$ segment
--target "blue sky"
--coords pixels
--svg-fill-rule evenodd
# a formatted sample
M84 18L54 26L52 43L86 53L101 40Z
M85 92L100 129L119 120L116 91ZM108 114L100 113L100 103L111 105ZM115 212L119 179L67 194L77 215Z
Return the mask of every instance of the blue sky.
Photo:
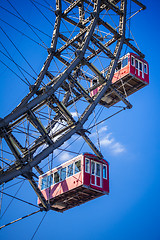
M131 23L131 29L141 50L146 56L150 69L150 84L146 87L128 98L134 107L130 110L126 110L112 118L106 122L98 126L102 152L110 164L110 194L89 202L66 212L62 214L50 211L46 215L34 239L42 239L47 238L71 240L87 239L130 240L152 239L155 240L160 240L159 221L160 223L160 176L159 172L160 166L160 144L159 137L160 133L159 120L160 115L159 111L160 93L159 68L159 40L160 36L159 27L159 9L160 5L159 1L143 1L147 8L146 10L137 15ZM13 75L1 64L0 66L1 84L0 92L1 116L4 117L15 106L28 91L27 87ZM5 240L12 239L22 239L26 240L31 239L44 214L39 212L38 214L14 224L0 231L0 238ZM38 210L21 202L14 200L6 213L0 221L2 225L29 213ZM24 47L25 56L31 61L37 61L36 70L41 68L45 54L38 56L38 47L30 51L30 45L26 47L24 38L12 35L13 39L17 43L19 47ZM16 196L36 204L37 198L26 180ZM73 155L64 153L62 158L56 158L56 164L60 163ZM31 18L34 14L34 10L30 11L27 4L19 8L26 7L26 17ZM4 209L10 201L9 197L4 197L3 205ZM12 188L8 193L14 195L20 185ZM0 39L4 44L4 36L0 34ZM94 131L92 133L92 139L96 139ZM108 114L103 110L104 117ZM13 1L18 5L20 1ZM2 16L7 19L9 15ZM47 29L50 34L52 29ZM39 22L40 25L45 23ZM16 58L16 50L14 53Z

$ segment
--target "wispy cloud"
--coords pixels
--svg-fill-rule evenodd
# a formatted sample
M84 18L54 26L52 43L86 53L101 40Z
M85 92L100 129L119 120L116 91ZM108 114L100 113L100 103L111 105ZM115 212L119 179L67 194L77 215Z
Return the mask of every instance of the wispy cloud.
M80 116L80 114L76 112L71 112L72 117L77 117ZM77 115L78 115L78 116L77 116Z
M125 151L125 147L120 143L119 142L115 142L112 146L113 147L111 147L114 154L117 154L121 153Z
M108 129L108 127L106 126L102 126L98 131L99 134L100 144L101 147L107 147L107 148L112 154L117 155L123 152L125 152L125 150L126 150L124 146L113 137L111 132L107 133ZM91 135L94 139L97 135L97 133L95 132Z
M70 153L66 152L62 152L64 153L60 154L59 159L61 162L64 162L69 160L73 158L73 157Z
M111 145L114 141L113 137L112 139L111 137L110 139L111 133L108 134L101 139L100 142L101 146L106 146Z

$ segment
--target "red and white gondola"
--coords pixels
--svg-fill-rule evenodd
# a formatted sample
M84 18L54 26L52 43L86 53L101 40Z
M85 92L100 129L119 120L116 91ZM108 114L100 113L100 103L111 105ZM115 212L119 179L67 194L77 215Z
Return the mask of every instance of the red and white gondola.
M97 156L88 153L84 153L64 163L39 177L39 187L42 193L46 200L49 200L52 208L54 210L62 212L66 210L96 198L109 193L109 165L107 161L103 159L99 159ZM41 201L38 198L38 203L41 207Z
M149 84L149 67L148 63L137 55L133 53L127 53L126 55L121 58L118 62L117 67L112 80L112 86L116 88L121 94L126 97L134 93ZM108 107L112 106L118 102L120 101L120 100L115 93L115 92L110 89L109 88L106 92L106 93L102 99L101 98L100 104L105 106ZM99 86L92 91L91 92L91 97L94 97L98 92L101 89L102 85ZM99 84L99 81L97 77L96 77L91 80L90 84L91 88L94 85ZM107 72L107 69L106 69L101 74L105 76Z

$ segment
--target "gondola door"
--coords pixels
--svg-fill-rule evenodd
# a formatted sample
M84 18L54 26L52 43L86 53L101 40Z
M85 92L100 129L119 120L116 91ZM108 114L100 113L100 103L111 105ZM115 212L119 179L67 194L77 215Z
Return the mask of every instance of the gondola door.
M102 175L101 164L92 160L91 163L91 184L97 186L97 187L101 187L102 185Z

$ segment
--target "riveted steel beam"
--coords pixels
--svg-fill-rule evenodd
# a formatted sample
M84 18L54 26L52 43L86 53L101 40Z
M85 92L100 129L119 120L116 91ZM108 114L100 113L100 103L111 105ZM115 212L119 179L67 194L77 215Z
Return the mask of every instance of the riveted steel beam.
M16 159L16 163L17 161L16 165L19 164L23 164L23 163L20 153L17 148L14 140L12 137L13 136L10 136L5 128L2 128L1 130L4 138L10 149Z
M115 5L112 1L108 0L102 0L102 1L106 6L107 8L112 10L118 14L121 15L123 15L123 12L119 9L117 5Z
M120 93L115 87L111 86L110 85L110 89L116 94L118 98L124 102L127 106L128 109L131 109L132 108L132 104L130 104L130 102L123 96L124 95Z
M97 40L96 38L92 37L91 41L99 48L102 49L100 50L104 52L103 53L107 55L109 58L114 59L114 56L110 50L103 44L102 43L102 42Z
M66 15L74 8L78 5L80 5L78 4L82 1L81 0L77 0L75 1L62 13L63 17Z
M89 95L88 93L76 79L71 75L69 77L69 81L73 83L77 89L77 90L83 95L84 99L85 97L88 102L93 102L93 100Z
M146 6L141 3L140 1L136 0L131 0L138 5L144 10L146 9Z
M30 171L27 175L27 173L25 174L26 176L26 180L27 178L29 182L35 192L40 200L42 205L45 210L49 210L50 206L44 197L42 193L38 187L37 184L32 176L31 172Z
M40 121L30 109L28 112L28 119L31 123L40 133L46 141L48 144L52 144L52 141L48 134L47 130L45 128Z
M101 153L96 147L90 139L86 134L83 129L79 131L79 133L83 138L89 146L98 157L102 159L103 157L103 155Z

